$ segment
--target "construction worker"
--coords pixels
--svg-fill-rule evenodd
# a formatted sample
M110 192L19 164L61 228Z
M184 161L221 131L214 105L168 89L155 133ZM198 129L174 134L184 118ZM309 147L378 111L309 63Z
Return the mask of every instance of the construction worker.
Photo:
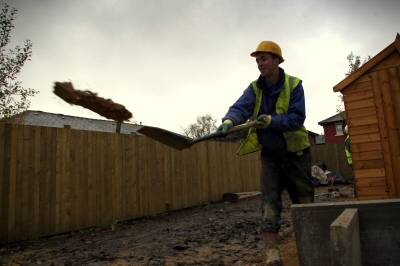
M257 120L257 128L250 128L247 137L242 143L238 151L239 156L261 150L261 179L262 201L262 232L266 250L266 265L281 265L278 243L282 205L281 193L286 188L293 203L311 203L314 199L314 191L311 181L311 158L309 146L308 132L303 125L305 118L305 104L304 93L301 80L296 77L288 75L279 65L284 61L280 47L274 41L262 41L251 55L256 61L260 74L257 80L253 81L234 104L229 109L217 131L226 134L233 125L241 124L249 120Z
M348 132L348 127L346 124L344 131L346 136L344 144L345 152L346 159L349 166L352 166L352 157L351 150L350 146L351 144L350 138Z

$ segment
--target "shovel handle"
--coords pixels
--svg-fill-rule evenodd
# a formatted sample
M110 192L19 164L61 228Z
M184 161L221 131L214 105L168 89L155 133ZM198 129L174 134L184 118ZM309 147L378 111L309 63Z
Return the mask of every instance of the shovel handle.
M255 126L257 121L255 120L251 121L250 121L233 127L228 130L228 134L239 131L243 129L247 129L248 128L253 127Z

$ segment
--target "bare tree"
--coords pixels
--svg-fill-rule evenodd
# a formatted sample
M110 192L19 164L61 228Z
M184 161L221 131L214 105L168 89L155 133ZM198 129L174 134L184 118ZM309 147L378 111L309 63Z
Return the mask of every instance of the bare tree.
M217 129L216 124L217 120L213 118L210 114L205 114L205 115L197 117L196 123L190 124L187 128L183 129L185 135L192 138L198 138L206 135L209 134Z
M371 56L368 56L361 61L361 57L357 55L356 57L353 53L352 51L347 57L349 68L347 72L346 71L346 76L348 76L355 72L357 70L368 61L371 59Z
M0 118L6 118L24 111L29 108L30 104L29 98L37 93L36 90L28 88L23 88L20 81L17 80L17 76L20 72L25 62L30 60L32 53L32 42L26 39L22 47L18 45L12 49L7 50L6 47L11 39L11 32L14 28L14 20L18 10L10 7L7 3L3 3L0 15Z
M357 55L354 55L353 52L349 52L351 53L347 56L348 65L349 67L345 75L348 76L355 72L356 71L363 65L371 59L371 56L368 56L362 60L361 61L361 57ZM339 97L339 102L336 107L337 114L343 111L344 110L343 105L343 95L341 94L337 97Z

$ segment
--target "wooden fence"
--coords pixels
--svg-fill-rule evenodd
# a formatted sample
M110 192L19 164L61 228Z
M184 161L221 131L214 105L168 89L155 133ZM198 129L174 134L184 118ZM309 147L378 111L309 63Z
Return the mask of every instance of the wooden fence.
M141 217L192 206L211 201L221 200L222 193L259 190L259 154L241 157L235 155L237 144L233 143L209 142L200 143L187 150L177 151L143 136L127 135L56 128L15 125L0 123L0 242L6 242L33 238L95 226L110 224L116 221Z
M238 143L225 143L212 141L200 143L187 150L177 151L143 136L84 131L61 128L38 127L0 123L0 242L6 242L34 238L95 226L111 224L116 221L131 219L189 207L208 202L220 200L225 192L259 191L259 175L260 165L258 153L241 157L235 155ZM343 173L342 168L344 161L340 147L325 145L312 147L313 162L324 161L330 169Z

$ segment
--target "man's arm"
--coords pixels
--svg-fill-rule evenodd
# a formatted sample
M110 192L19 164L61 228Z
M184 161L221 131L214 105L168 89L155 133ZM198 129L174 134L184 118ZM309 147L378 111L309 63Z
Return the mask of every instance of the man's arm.
M231 119L234 125L236 125L241 124L245 122L250 118L253 113L254 106L255 100L255 94L252 88L251 84L243 93L241 97L230 107L227 113L223 119L221 120Z

